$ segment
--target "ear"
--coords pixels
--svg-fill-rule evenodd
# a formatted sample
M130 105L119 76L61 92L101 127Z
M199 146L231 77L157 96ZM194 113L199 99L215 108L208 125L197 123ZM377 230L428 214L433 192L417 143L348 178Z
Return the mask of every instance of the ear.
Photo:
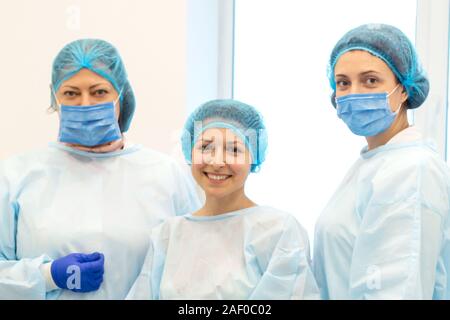
M402 103L406 102L408 98L408 95L406 90L403 85L402 87L401 85L402 91L402 100L401 98Z

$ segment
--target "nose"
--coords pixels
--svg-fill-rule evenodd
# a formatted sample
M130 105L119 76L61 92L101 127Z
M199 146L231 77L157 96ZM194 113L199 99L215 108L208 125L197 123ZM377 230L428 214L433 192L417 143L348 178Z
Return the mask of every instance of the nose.
M210 158L209 164L216 167L223 167L225 164L224 157L224 153L222 149L220 148L215 148Z
M81 94L80 105L85 106L89 106L91 105L91 101L89 93L82 92Z
M349 94L356 94L361 93L361 90L358 85L353 85L350 87Z

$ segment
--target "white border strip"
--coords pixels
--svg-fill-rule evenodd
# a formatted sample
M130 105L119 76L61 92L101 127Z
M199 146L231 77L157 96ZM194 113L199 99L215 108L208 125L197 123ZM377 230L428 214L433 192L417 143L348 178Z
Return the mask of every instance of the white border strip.
M234 68L234 41L235 19L234 21L235 0L219 0L219 28L218 73L218 92L219 98L233 98Z
M450 0L417 0L416 46L421 62L429 77L430 85L430 92L428 97L424 104L414 112L414 123L424 135L425 138L433 140L436 144L439 153L444 160L447 155L447 127L448 81L449 59L449 24Z

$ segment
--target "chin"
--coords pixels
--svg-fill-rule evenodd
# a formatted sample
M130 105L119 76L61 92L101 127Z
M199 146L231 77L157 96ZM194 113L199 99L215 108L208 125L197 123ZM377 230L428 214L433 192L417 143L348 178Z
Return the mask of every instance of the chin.
M221 190L218 188L214 188L208 187L204 189L205 193L208 197L213 197L218 199L223 198L232 193L226 190Z

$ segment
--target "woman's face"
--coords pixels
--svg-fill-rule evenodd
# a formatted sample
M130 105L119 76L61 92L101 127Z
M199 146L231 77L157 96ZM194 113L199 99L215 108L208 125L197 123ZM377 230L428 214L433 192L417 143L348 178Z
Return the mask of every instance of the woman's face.
M366 93L384 93L382 92L392 93L389 97L389 104L393 112L397 111L399 107L407 98L406 92L401 85L393 92L398 83L395 75L384 61L365 51L357 50L350 51L342 55L338 60L335 67L336 97L344 96L349 94Z
M67 80L63 82L56 93L56 96L59 102L64 105L77 106L87 106L114 101L118 98L118 93L109 81L97 74L87 69L83 69ZM120 101L117 101L115 108L116 119L118 119L120 114Z
M250 153L243 142L232 130L223 128L211 128L204 131L193 147L192 154L192 164L191 168L193 176L197 182L205 192L206 196L220 198L230 195L237 192L243 192L246 179L250 171L252 161Z

